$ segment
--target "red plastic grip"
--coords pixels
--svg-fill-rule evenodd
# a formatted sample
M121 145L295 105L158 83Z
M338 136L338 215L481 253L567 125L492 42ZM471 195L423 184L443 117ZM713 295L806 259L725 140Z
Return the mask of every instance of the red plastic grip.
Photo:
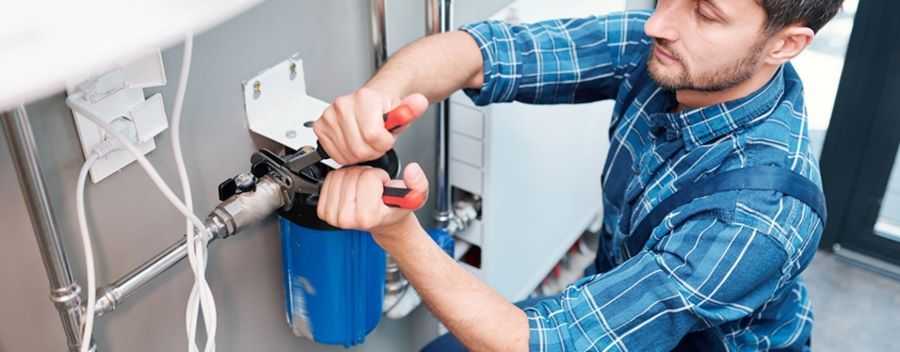
M413 210L420 208L424 204L426 197L426 193L424 192L414 191L407 188L385 187L383 196L382 198L385 205L392 207Z
M388 131L392 132L409 124L416 117L411 108L405 105L401 105L388 113L384 114L384 126Z

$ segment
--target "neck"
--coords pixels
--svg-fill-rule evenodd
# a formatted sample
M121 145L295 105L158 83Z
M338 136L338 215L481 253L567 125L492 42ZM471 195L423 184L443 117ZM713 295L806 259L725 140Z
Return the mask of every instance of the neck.
M709 106L742 98L751 94L761 88L771 80L779 66L771 65L765 65L750 78L745 81L727 89L716 91L703 91L684 89L676 91L676 98L679 105L677 110L699 108Z

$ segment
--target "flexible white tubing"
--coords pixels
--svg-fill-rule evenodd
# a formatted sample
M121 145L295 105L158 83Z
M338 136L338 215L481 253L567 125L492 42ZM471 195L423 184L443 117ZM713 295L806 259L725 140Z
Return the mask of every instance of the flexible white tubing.
M83 107L81 100L81 95L73 95L66 99L69 107L73 109L100 127L107 133L112 136L128 151L135 157L137 162L145 171L150 179L168 201L180 212L191 221L195 228L205 232L208 237L209 235L204 224L200 219L187 208L161 177L156 169L134 144L127 139L100 118L87 109Z
M207 337L205 351L210 352L215 351L215 339L217 323L217 315L214 298L205 276L207 257L207 239L204 235L198 242L193 227L189 221L186 223L187 249L190 263L195 277L195 281L188 299L185 316L189 351L194 352L198 351L196 343L196 328L201 306L203 314ZM179 178L183 192L185 205L193 211L193 204L190 184L185 165L180 140L180 125L182 114L184 97L186 93L188 79L191 65L193 44L193 35L189 33L185 38L180 76L172 114L172 146Z
M162 178L156 169L137 148L133 143L88 109L84 107L81 93L70 96L65 100L68 106L101 128L132 154L151 180L168 201L187 218L187 234L188 258L195 276L195 284L188 299L187 314L187 331L189 338L189 351L197 351L195 333L199 305L203 308L205 326L207 331L207 342L205 351L210 352L215 350L216 318L215 303L205 277L205 270L207 258L206 245L210 235L202 221L193 213L189 182L181 151L179 134L181 114L188 76L192 52L192 35L187 35L185 45L185 50L173 114L173 149L179 174L185 194L185 204L180 200ZM94 270L93 252L87 227L83 201L84 185L87 173L100 154L93 153L82 168L78 183L79 218L85 250L88 279L88 306L82 339L82 351L86 352L89 347L93 326L96 297L96 280ZM203 236L196 238L195 229L200 229Z
M88 172L100 156L98 153L92 152L90 156L82 166L77 183L76 202L77 214L82 242L84 249L87 283L86 287L87 291L87 298L80 350L82 352L87 352L90 348L94 323L96 296L96 281L94 257L91 240L86 220L84 195L85 191L85 185Z
M190 211L171 189L161 177L156 169L134 144L104 121L88 109L83 106L82 97L81 93L67 97L66 102L69 107L97 125L110 135L129 152L134 156L139 165L143 168L150 179L168 201L180 212L186 217L193 226L195 230L199 228L204 238L209 238L211 235L205 227L204 223L194 214Z

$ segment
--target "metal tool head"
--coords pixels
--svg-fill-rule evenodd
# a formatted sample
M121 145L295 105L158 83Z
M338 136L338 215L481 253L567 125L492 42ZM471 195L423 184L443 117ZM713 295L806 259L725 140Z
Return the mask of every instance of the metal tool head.
M321 159L313 147L304 147L294 153L281 157L267 150L262 149L250 158L253 165L253 173L257 176L269 174L282 183L288 193L317 194L328 170L321 169L327 167L320 163Z

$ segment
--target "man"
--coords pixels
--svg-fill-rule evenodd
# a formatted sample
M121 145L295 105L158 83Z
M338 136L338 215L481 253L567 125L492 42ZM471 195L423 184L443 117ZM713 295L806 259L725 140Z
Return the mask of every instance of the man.
M841 0L660 0L654 13L634 12L523 25L483 22L463 27L461 31L427 37L401 50L359 91L336 100L314 127L327 152L345 166L377 157L393 146L395 136L382 127L380 114L401 103L421 114L429 101L441 100L462 87L477 105L514 101L537 104L562 104L616 99L609 135L611 144L603 177L604 195L604 232L598 257L599 274L585 277L558 296L519 308L458 266L431 241L411 212L385 207L380 201L382 184L394 182L380 169L348 168L329 174L318 207L318 216L337 227L366 230L393 257L434 314L470 350L611 351L692 350L808 350L812 319L807 291L799 276L814 256L825 218L815 203L790 196L778 189L734 189L697 197L671 211L634 252L627 249L641 221L668 197L727 172L757 166L770 166L798 174L820 194L820 177L815 156L810 151L801 81L789 61L804 51L818 30L838 12ZM427 190L428 183L419 165L411 164L404 170L403 183L416 190Z

